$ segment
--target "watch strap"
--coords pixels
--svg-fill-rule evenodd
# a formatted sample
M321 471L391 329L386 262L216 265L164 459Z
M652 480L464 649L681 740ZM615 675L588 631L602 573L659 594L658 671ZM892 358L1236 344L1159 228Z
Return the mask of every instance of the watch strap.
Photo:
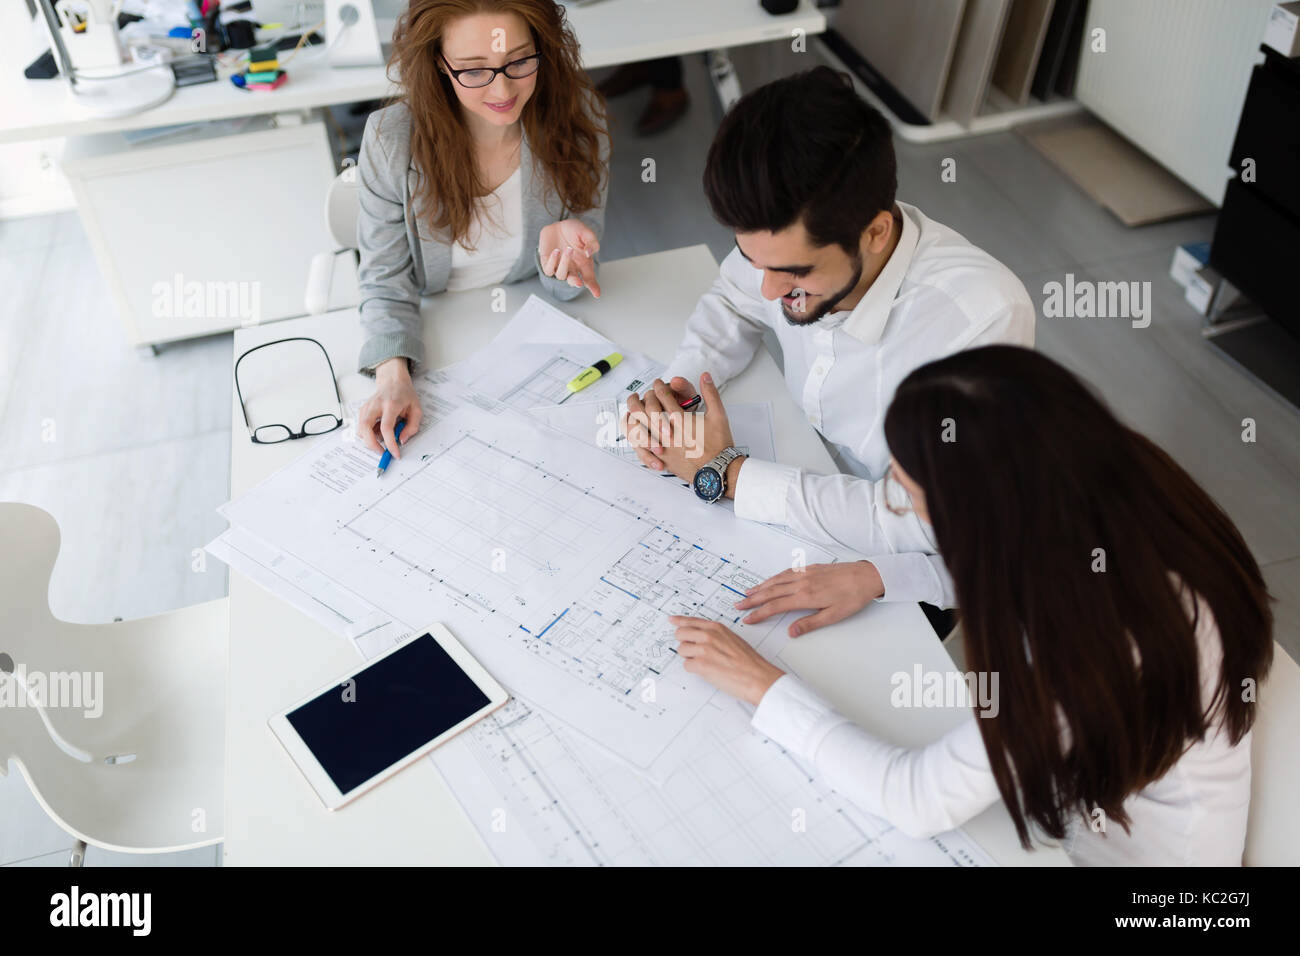
M729 464L742 454L735 446L729 446L706 464L706 467L711 467L717 470L725 476L726 469Z

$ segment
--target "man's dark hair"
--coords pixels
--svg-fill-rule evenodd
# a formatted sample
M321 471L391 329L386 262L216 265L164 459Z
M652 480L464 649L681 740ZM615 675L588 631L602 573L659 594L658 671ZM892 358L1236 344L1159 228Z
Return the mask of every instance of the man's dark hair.
M802 220L811 240L818 246L837 244L857 256L861 234L876 215L893 207L897 186L896 163L889 124L882 114L857 95L847 74L822 66L765 84L742 97L724 117L708 154L703 187L716 220L737 232L780 231Z

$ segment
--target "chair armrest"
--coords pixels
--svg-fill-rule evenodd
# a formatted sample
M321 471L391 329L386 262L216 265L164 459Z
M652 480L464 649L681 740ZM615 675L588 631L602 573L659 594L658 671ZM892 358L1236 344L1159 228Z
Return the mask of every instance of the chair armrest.
M333 279L334 263L338 252L320 252L313 257L311 264L305 292L304 304L307 314L320 314L327 311Z

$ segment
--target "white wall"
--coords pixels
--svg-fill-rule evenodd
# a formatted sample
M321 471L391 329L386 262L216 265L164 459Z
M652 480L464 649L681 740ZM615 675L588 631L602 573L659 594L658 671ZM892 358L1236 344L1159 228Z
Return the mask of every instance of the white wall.
M1263 60L1259 48L1273 0L1090 0L1076 92L1076 99L1215 204L1221 204L1229 174L1227 164L1253 65ZM1088 41L1095 27L1106 29L1106 53L1091 53Z

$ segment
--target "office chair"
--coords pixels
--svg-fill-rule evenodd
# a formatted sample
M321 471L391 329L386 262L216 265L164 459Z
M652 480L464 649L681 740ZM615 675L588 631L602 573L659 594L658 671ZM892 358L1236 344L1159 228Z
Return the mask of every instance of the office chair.
M0 774L7 775L10 761L17 765L44 811L76 840L70 864L79 867L87 844L121 852L162 853L213 845L223 839L224 729L229 604L225 598L137 620L96 625L73 624L53 617L48 606L48 586L60 545L59 527L49 513L28 504L0 503L0 603L6 625L0 635L0 686L7 706L0 707ZM85 699L94 679L73 693L71 675L102 674L102 692L94 702ZM38 686L46 684L43 702Z
M1293 866L1300 865L1300 778L1300 740L1296 735L1300 722L1300 667L1279 644L1275 643L1273 663L1268 678L1259 689L1257 705L1260 709L1253 728L1251 798L1244 864L1248 866Z
M328 311L339 256L345 255L346 268L352 269L351 287L356 288L355 273L360 260L356 251L359 208L355 166L349 166L337 175L328 189L325 204L325 218L327 230L339 248L332 252L322 252L314 255L310 269L304 303L307 314L319 314Z

